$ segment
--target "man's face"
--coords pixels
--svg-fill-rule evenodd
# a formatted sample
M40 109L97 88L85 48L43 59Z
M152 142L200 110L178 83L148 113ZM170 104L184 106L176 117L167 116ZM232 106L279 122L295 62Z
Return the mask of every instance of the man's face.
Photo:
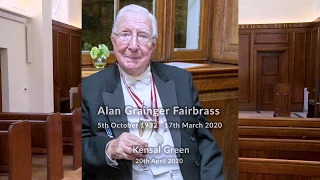
M131 75L136 76L144 72L148 66L151 59L152 53L154 50L155 46L151 38L152 32L152 25L151 21L148 17L148 15L144 13L140 13L128 12L123 15L119 20L117 26L117 32L118 36L113 34L111 36L111 41L112 39L114 53L117 59L118 65L127 73ZM143 37L150 37L150 41L146 43L142 43L138 40L138 36ZM122 41L119 37L120 35L127 36L132 36L131 40L127 41Z

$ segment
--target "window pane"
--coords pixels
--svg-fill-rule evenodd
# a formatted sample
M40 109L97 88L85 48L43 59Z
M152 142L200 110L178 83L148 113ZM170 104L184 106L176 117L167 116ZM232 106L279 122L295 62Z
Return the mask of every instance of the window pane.
M110 39L110 35L112 31L112 29L114 18L114 1L112 0L105 1L95 0L82 0L82 50L90 50L92 46L98 46L98 44L106 44L109 50L113 50L112 44Z
M198 49L199 47L199 40L200 18L200 0L176 0L175 9L175 27L174 42L174 46L175 50L180 49Z

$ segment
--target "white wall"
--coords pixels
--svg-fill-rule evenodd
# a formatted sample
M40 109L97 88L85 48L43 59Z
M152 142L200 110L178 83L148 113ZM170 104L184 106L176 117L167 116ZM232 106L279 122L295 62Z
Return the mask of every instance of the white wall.
M68 23L69 19L69 14L68 16L69 10L69 0L51 0L52 2L52 10L51 8L52 15L52 19L60 22L67 23Z
M314 17L316 18L320 17L320 0L315 0L314 11Z
M239 0L239 24L250 24L279 23L302 22L310 22L314 20L320 16L320 0L262 0L264 1L258 0Z
M30 93L29 111L34 112L53 112L54 108L53 93L53 63L52 40L52 29L51 6L51 1L45 0L32 0L32 5L29 0L31 6L34 11L34 15L31 22L32 28L32 52L33 58L32 63L28 63L29 69L29 76L28 74L29 82L29 95Z
M54 108L53 95L53 75L52 40L52 29L51 6L51 1L47 0L25 0L28 3L19 5L28 13L32 14L32 18L28 20L28 24L31 24L32 29L31 34L32 62L27 62L26 43L26 28L24 24L13 21L10 22L7 18L0 19L0 32L1 38L0 36L1 59L3 98L3 111L38 112L53 112ZM12 10L12 4L3 4L2 2L1 6L6 6L7 9ZM13 15L20 16L14 13L10 13ZM24 0L14 0L21 2ZM1 0L5 2L10 0Z
M20 111L24 112L28 111L28 107L29 97L28 91L24 91L24 87L28 87L28 70L26 61L26 40L24 24L20 22L14 21L9 20L0 16L0 35L1 61L2 93L2 104L4 112L13 111Z
M68 24L75 26L79 28L82 28L82 0L69 0L69 22Z
M82 1L80 0L55 0L52 9L52 19L67 24L80 28L82 27Z
M26 40L25 25L15 23L7 22L6 19L1 19L0 34L4 37L0 37L0 41L2 73L3 111L10 111L33 112L53 112L54 108L53 95L53 71L52 38L52 21L51 0L0 0L0 6L14 13L22 14L28 16L32 16L31 20L27 23L31 24L32 30L31 34L32 62L27 64L26 45ZM64 23L69 24L81 28L82 24L82 0L57 0L59 4L59 14L56 16ZM8 25L13 23L13 27Z

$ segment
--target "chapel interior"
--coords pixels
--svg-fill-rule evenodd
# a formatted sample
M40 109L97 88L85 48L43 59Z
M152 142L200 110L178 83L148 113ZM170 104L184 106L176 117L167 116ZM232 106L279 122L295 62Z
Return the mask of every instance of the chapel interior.
M270 0L266 1L244 0L87 0L0 0L0 180L46 180L80 180L82 159L81 142L81 80L103 69L94 67L90 52L91 48L104 43L110 51L105 68L116 62L110 36L116 14L123 6L134 3L146 7L157 19L159 36L151 61L177 65L190 71L199 94L199 99L203 108L220 108L220 115L206 116L210 122L223 124L220 128L213 127L211 131L223 155L224 160L223 169L226 180L282 180L287 179L320 180L320 0L314 0Z

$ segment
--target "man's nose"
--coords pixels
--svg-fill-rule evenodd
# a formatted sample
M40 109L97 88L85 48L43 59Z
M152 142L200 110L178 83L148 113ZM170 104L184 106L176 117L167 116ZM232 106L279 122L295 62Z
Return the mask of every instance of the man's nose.
M130 43L129 41L129 46L128 47L130 51L137 51L138 49L138 40L137 36L132 36Z

